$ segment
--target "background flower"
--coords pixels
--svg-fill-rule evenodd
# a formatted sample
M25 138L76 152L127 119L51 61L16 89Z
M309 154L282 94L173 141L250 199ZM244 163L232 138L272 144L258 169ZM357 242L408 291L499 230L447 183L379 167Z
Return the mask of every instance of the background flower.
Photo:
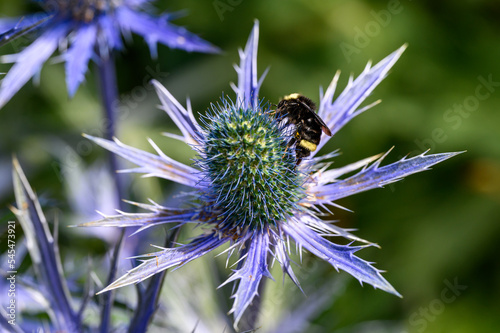
M32 44L16 54L1 57L4 62L14 62L12 69L7 73L0 86L0 108L31 78L40 72L42 64L58 49L62 50L60 58L65 62L67 90L70 96L74 95L78 87L83 80L90 58L96 58L98 63L107 58L112 50L123 48L122 35L130 38L131 33L138 34L146 40L153 56L157 56L157 43L161 43L172 48L177 48L188 51L211 52L218 52L217 48L183 28L173 25L170 21L173 15L167 14L157 17L141 11L150 5L148 0L133 0L111 1L89 0L46 0L37 2L45 9L45 13L38 13L17 18L0 19L0 33L31 27L39 35Z

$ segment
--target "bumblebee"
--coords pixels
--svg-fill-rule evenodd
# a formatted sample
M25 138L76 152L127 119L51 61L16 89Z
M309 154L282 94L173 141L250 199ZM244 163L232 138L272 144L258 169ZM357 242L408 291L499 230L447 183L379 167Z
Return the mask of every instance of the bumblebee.
M308 157L311 151L315 151L321 139L322 132L329 136L332 135L330 130L324 122L315 112L316 106L312 100L298 93L293 93L283 98L278 104L275 113L276 119L281 120L286 119L291 124L295 126L295 133L286 146L291 148L295 143L296 147L296 166L300 163L304 157Z

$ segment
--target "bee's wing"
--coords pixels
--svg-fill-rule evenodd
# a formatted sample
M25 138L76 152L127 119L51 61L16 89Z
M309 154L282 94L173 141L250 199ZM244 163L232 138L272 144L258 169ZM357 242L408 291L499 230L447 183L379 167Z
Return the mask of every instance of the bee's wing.
M312 111L311 112L319 123L323 132L324 133L329 136L332 136L332 134L330 130L326 124L324 122L319 116L319 115Z
M315 118L319 123L323 132L329 136L331 136L332 135L330 130L328 127L320 117L316 113L313 109L312 109L305 103L301 101L299 101L302 105L312 113Z

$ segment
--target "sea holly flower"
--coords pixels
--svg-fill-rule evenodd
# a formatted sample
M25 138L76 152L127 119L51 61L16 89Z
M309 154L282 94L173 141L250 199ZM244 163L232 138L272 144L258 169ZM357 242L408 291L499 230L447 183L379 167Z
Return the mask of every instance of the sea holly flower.
M144 11L150 7L150 0L39 0L40 5L45 9L45 13L38 13L17 18L8 18L0 19L0 45L30 31L36 31L39 35L33 43L17 54L3 56L1 61L15 63L2 81L0 88L0 107L6 104L28 80L39 72L44 62L59 48L61 57L65 64L67 89L70 96L74 95L79 85L83 82L88 63L91 58L98 60L108 57L111 50L123 48L122 36L129 37L132 33L142 36L148 44L154 57L157 53L157 43L188 51L209 52L218 52L217 48L183 28L173 25L170 21L175 15L165 14L161 16L154 16Z
M287 146L290 136L287 125L274 116L268 102L259 99L259 91L265 75L257 76L257 50L259 27L256 21L244 51L240 51L240 66L235 66L238 76L238 84L232 86L236 93L235 102L225 97L198 124L188 101L186 109L158 82L152 81L162 103L162 108L178 126L182 134L172 136L191 145L198 153L194 166L184 165L167 157L153 141L149 141L158 154L149 153L126 145L116 139L113 141L87 136L97 144L136 164L137 168L126 170L168 179L193 188L191 205L183 208L165 207L158 204L135 204L150 212L133 214L122 212L113 216L105 216L100 220L82 226L137 226L141 230L165 223L195 223L204 227L204 232L186 244L171 248L161 248L156 252L143 255L148 259L105 288L103 292L142 281L170 267L181 266L214 250L225 243L229 243L229 255L238 253L240 258L232 276L224 284L239 280L232 309L236 327L246 309L258 293L258 287L264 277L271 278L269 257L273 257L281 266L283 271L299 286L299 282L294 274L289 254L291 241L295 243L299 251L306 250L325 260L338 270L344 270L359 280L395 295L400 295L372 264L358 257L357 252L365 247L374 245L329 222L318 218L320 208L333 205L335 200L397 181L408 175L422 171L458 153L423 154L386 165L381 165L387 153L373 156L340 168L327 170L326 159L334 157L335 152L320 156L315 155L331 138L324 133L317 150L297 166L294 151ZM333 101L338 73L324 94L320 90L319 115L334 134L354 117L365 111L374 104L359 108L362 102L384 78L404 51L404 45L373 67L368 65L358 78L350 80L345 90ZM351 241L349 245L338 245L329 240L327 236L342 236ZM344 175L358 170L352 177ZM364 245L351 245L356 240Z

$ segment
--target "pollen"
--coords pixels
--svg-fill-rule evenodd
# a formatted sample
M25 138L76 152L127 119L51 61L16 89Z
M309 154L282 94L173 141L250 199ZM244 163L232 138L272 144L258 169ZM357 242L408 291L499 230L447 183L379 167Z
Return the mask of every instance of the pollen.
M297 93L293 93L289 95L288 95L283 98L285 100L297 99L297 98L301 95Z

